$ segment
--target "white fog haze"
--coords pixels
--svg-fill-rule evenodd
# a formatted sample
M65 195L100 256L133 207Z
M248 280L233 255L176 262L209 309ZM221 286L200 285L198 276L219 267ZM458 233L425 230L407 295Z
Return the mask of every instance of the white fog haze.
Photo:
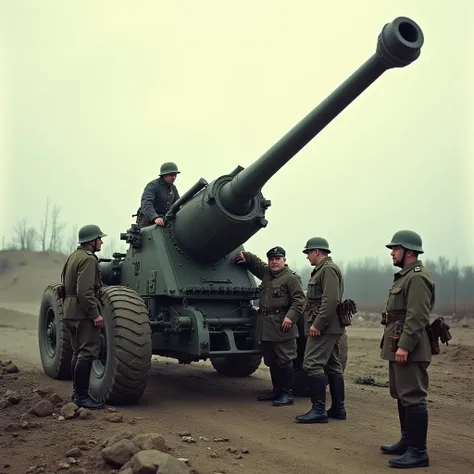
M269 181L262 192L272 203L266 214L269 224L244 245L262 257L271 246L284 246L290 264L305 265L302 249L309 238L318 235L329 239L335 261L348 261L378 256L382 264L391 262L385 245L397 229L408 228L421 233L427 259L442 255L467 265L474 262L472 246L472 46L473 2L409 1L388 2L258 1L225 2L165 1L40 2L16 0L0 2L0 84L1 236L7 245L13 238L17 220L27 218L28 224L40 228L47 200L61 208L59 219L67 225L63 233L67 241L74 225L97 224L108 234L103 253L126 248L117 238L132 224L144 186L157 176L161 163L174 160L182 172L175 183L181 195L201 177L209 182L239 165L246 167L258 158L374 53L378 36L384 24L399 16L409 16L421 26L425 39L420 58L406 68L387 71Z
M474 216L474 0L356 0L240 0L0 0L0 473L121 473L368 474L388 473L389 467L421 467L431 474L474 474ZM181 197L205 180L211 186L175 207L178 213L142 230L148 221L136 217L144 190L168 161L180 169L175 184ZM268 180L255 200L255 193L272 168L249 168L263 155L282 165L284 151L294 151L389 61L399 63L418 50L419 29L399 17L407 17L421 28L424 40L420 56L408 66L385 71ZM385 248L397 231L411 230L421 235L424 252L417 262L412 253ZM273 146L344 83L346 95L332 95L329 110L322 107L275 153ZM235 256L240 245L266 262L268 250L283 246L290 271L278 259L265 270L251 255ZM334 266L318 252L310 252L316 273L302 250L313 236L328 239ZM84 229L78 251L78 230L93 223L107 235L94 261L96 229ZM157 208L176 196L160 184L155 203ZM376 56L378 37L386 25L381 51ZM265 218L269 224L244 241ZM368 61L365 75L351 76ZM416 253L415 241L399 242ZM233 183L227 176L242 169Z

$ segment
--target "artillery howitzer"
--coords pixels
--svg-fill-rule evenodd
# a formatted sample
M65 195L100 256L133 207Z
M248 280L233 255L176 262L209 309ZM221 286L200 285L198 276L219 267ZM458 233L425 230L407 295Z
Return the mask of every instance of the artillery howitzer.
M183 363L209 359L217 372L231 376L247 376L256 371L262 360L253 335L255 309L251 303L258 298L258 287L252 275L233 261L234 254L243 249L243 243L268 224L264 214L271 203L262 196L261 190L265 183L368 87L388 69L405 67L418 58L423 41L423 32L411 19L401 17L384 26L378 38L376 52L342 84L255 162L245 169L239 166L230 174L219 177L209 184L202 178L172 206L166 216L165 227L153 226L140 228L135 224L119 237L130 245L126 254L114 253L112 259L102 259L100 264L106 286L102 293L105 323L101 360L95 361L91 377L91 394L97 399L120 404L136 402L142 395L146 386L153 354L174 358ZM62 304L57 293L57 285L50 285L45 291L41 304L39 328L40 350L45 373L53 378L70 378L71 347L64 336L61 322Z

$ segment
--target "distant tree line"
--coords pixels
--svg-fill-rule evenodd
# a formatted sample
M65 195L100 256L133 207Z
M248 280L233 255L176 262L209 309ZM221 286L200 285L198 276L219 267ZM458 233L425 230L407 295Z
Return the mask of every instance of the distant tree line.
M441 256L437 260L429 259L422 259L424 265L431 274L435 282L436 300L434 311L439 314L462 316L474 316L474 266L469 265L460 267L456 263L452 263L445 257ZM393 281L393 275L398 269L390 264L381 264L377 258L366 258L355 262L339 264L345 276L345 297L355 299L359 311L379 313L384 310L388 297L388 292ZM312 268L305 267L296 269L302 278L305 288Z
M19 219L14 227L13 239L7 243L3 237L2 248L6 250L16 249L20 250L51 251L69 254L77 247L77 238L78 228L77 224L68 228L67 224L61 220L61 208L52 204L51 200L47 198L44 216L40 223L39 229L29 223L27 218ZM428 259L422 259L424 264L433 276L436 286L436 299L435 312L446 315L456 315L460 317L474 315L474 266L469 265L460 267L455 263L450 262L446 257L442 256L436 260ZM393 280L393 275L396 270L391 264L381 264L377 258L366 258L355 262L345 263L338 262L344 273L345 281L345 296L355 300L359 311L380 313L385 307L389 289ZM123 250L115 238L106 238L100 257L110 257L113 252ZM301 275L305 288L312 270L309 266L300 267L289 264Z
M31 224L26 217L19 219L13 229L13 238L8 242L3 236L2 241L2 250L27 250L49 252L47 251L69 254L78 246L78 224L68 226L66 222L61 219L61 207L54 205L48 196L46 203L45 212L38 228ZM117 239L112 237L104 243L101 253L101 257L110 257L113 252L121 250L117 246Z

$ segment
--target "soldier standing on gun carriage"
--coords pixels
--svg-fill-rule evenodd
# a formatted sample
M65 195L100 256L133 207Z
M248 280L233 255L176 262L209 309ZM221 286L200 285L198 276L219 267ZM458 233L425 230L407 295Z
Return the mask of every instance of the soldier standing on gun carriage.
M137 223L139 227L143 227L155 224L160 226L164 225L164 216L174 202L178 200L180 196L174 183L178 174L180 173L175 163L171 162L164 162L160 169L159 177L148 183L142 194L141 201L141 205L137 212Z
M429 383L428 370L432 356L430 339L426 329L430 321L430 315L435 302L435 284L417 256L423 253L421 237L413 231L403 230L395 233L390 243L385 246L391 250L393 265L402 269L394 275L394 281L390 290L386 310L382 315L382 323L385 327L381 343L381 358L389 361L389 381L390 393L397 403L401 434L401 438L396 444L380 446L381 453L402 456L388 460L390 466L403 468L424 467L429 465L429 458L426 445L428 424L427 392Z
M344 405L344 371L340 361L341 338L345 333L345 326L350 324L350 317L346 320L339 315L340 310L343 316L356 312L355 305L352 300L345 301L340 305L344 291L344 281L341 271L329 255L331 251L326 239L319 237L314 237L308 240L303 251L314 268L308 283L307 295L307 307L305 311L305 318L307 339L303 367L308 375L312 408L306 414L296 416L296 420L301 423L328 423L328 417L346 420L346 411ZM332 402L330 409L326 413L326 385L325 372L328 378Z
M100 336L100 329L103 324L103 320L98 292L102 282L98 259L95 253L101 250L102 238L106 236L97 225L86 225L79 230L78 235L79 246L68 258L62 272L63 288L63 324L70 341L73 351L71 366L73 385L73 392L72 399L77 406L92 409L98 409L103 408L103 404L96 401L89 396L89 387L91 370L93 361L99 357L101 343Z
M269 366L273 389L268 395L259 396L257 401L272 401L274 406L290 405L294 403L292 388L293 380L293 361L296 357L296 340L298 333L296 323L302 314L305 302L305 297L301 279L296 273L288 268L285 257L286 253L284 249L278 246L267 251L268 264L266 264L253 254L249 252L239 252L235 257L237 264L244 264L249 271L261 280L259 300L259 313L256 326L256 339L261 345L265 365Z

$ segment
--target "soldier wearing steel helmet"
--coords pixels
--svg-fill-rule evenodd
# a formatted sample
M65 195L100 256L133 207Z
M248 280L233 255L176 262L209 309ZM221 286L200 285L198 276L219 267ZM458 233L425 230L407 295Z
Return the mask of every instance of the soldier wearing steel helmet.
M106 236L97 225L86 225L79 230L78 235L79 246L69 257L63 269L62 280L64 289L63 314L63 324L70 341L73 352L71 367L73 382L73 401L80 407L91 409L103 408L103 404L96 401L89 396L89 383L93 360L98 358L101 344L100 329L103 325L102 311L98 292L102 284L101 273L98 260L95 253L101 251L102 238Z
M142 194L141 201L141 206L137 213L137 224L141 227L156 224L160 226L164 226L164 216L174 202L178 200L180 196L174 183L178 174L180 173L176 164L172 162L166 162L161 165L159 177L149 182L146 186Z
M308 240L303 251L314 268L309 279L307 290L307 307L304 313L307 339L303 367L308 376L312 408L305 414L296 416L296 420L301 423L327 423L329 417L343 420L347 418L344 403L344 372L340 359L340 342L345 332L345 328L341 324L337 309L342 299L344 291L344 280L340 269L329 255L331 251L327 240L321 237L314 237ZM329 382L332 404L330 408L326 413L326 373Z
M249 252L238 252L235 258L236 262L243 265L261 281L259 299L259 312L256 327L256 338L262 348L264 363L269 367L273 388L269 394L259 396L258 401L271 401L274 406L290 405L294 403L292 390L293 380L293 361L296 357L296 340L298 336L297 321L301 317L305 301L305 296L300 276L290 269L286 263L286 252L281 246L275 246L267 252L268 263L264 262L255 255Z
M435 302L435 285L431 276L418 257L423 252L421 237L415 232L408 230L401 230L394 234L390 243L385 246L391 250L393 265L402 269L394 275L394 280L389 293L386 309L382 314L382 323L385 327L381 343L381 358L389 362L389 389L391 395L397 402L401 436L399 441L391 445L382 445L380 449L384 454L401 455L388 461L391 467L408 468L429 466L427 446L428 411L427 396L429 382L428 371L432 355L430 341L426 328L430 321L430 315Z

